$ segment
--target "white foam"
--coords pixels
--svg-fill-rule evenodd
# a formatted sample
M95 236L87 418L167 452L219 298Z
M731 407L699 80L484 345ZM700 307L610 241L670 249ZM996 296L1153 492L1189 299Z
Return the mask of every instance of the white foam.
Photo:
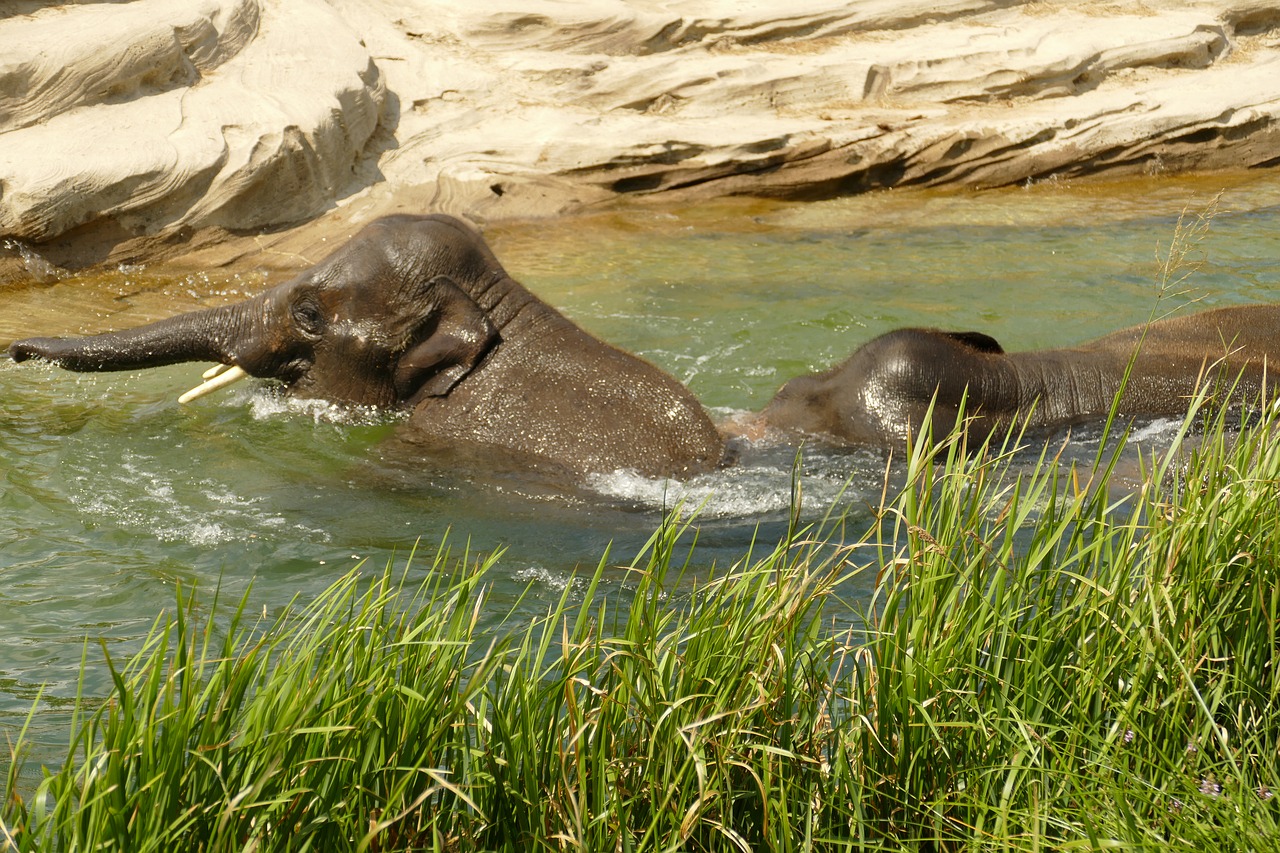
M403 415L376 407L341 404L319 399L300 399L265 389L255 389L247 393L247 399L252 417L257 420L265 420L282 416L294 417L299 416L310 417L315 423L331 423L343 425L366 426L385 423L400 419Z
M1167 440L1173 438L1181 426L1182 422L1181 418L1159 418L1135 429L1130 436L1130 441L1137 442L1157 440Z
M588 478L588 486L604 495L659 510L681 505L688 511L696 511L703 518L735 518L789 511L793 497L793 481L791 468L761 463L746 463L692 478L687 481L644 477L633 471L621 470ZM835 501L844 489L850 472L823 463L820 471L808 471L803 478L803 495L807 506L825 506Z
M304 535L314 541L330 541L326 531L288 520L262 507L263 498L237 495L223 483L207 479L191 481L188 472L168 470L159 459L134 451L126 451L119 464L75 476L69 498L78 511L89 517L145 531L161 541L186 543L201 546L253 540L261 534L287 532Z

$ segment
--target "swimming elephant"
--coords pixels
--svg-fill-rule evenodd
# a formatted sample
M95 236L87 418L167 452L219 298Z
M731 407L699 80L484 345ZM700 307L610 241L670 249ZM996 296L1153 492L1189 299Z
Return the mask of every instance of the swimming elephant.
M686 477L723 465L727 444L693 395L666 373L589 335L508 276L480 236L455 218L432 216L391 216L373 222L321 263L255 298L229 306L198 311L130 330L75 339L37 338L15 342L8 350L15 362L39 357L73 370L126 370L189 361L212 361L233 367L179 399L188 399L244 374L281 380L294 395L410 412L402 438L432 454L460 456L469 464L541 469L576 474L632 469L644 475ZM725 426L736 435L813 436L833 444L893 446L920 432L932 404L930 427L936 437L955 427L963 398L971 432L989 432L1026 418L1031 427L1052 427L1106 415L1132 361L1120 408L1129 415L1181 414L1201 381L1238 382L1237 400L1264 390L1268 363L1280 355L1280 306L1258 305L1220 309L1127 329L1073 348L1011 353L983 333L904 328L875 338L831 370L790 380L760 414Z
M377 219L322 262L261 295L233 305L197 311L129 330L82 338L35 338L12 343L8 353L17 362L36 356L76 371L124 370L204 360L235 367L210 382L215 386L240 373L281 380L293 395L360 405L404 408L410 412L403 435L410 442L436 452L465 455L470 461L583 474L629 468L646 475L686 477L718 466L724 453L724 441L697 400L682 384L650 364L595 339L510 277L477 233L450 216L397 216Z
M811 435L835 444L901 444L909 433L919 436L932 403L930 427L935 438L954 429L963 398L970 435L985 435L1025 419L1030 428L1054 427L1106 416L1123 384L1119 410L1124 415L1179 415L1186 412L1191 397L1203 383L1216 383L1224 390L1234 389L1236 401L1253 402L1268 384L1268 365L1280 368L1280 305L1251 305L1216 309L1125 329L1072 348L1006 353L996 340L982 333L913 328L891 331L858 348L846 361L826 371L789 380L763 410L758 420L773 430Z

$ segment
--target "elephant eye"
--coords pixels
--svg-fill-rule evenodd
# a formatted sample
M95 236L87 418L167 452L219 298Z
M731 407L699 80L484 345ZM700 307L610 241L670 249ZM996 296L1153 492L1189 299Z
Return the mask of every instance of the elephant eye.
M295 321L303 332L313 335L317 335L323 330L323 317L319 307L313 302L309 300L303 300L293 306L292 313Z

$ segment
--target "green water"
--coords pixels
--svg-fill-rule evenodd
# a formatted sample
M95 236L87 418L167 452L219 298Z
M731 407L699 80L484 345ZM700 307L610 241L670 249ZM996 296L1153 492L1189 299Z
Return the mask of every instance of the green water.
M105 694L108 682L98 642L120 655L134 649L159 613L172 609L177 586L249 596L251 611L273 613L295 596L311 597L352 565L403 564L416 543L433 551L447 534L455 553L506 548L485 618L494 625L512 606L524 617L538 613L611 545L614 564L629 560L675 500L706 501L696 564L725 563L744 553L753 536L774 540L785 527L794 450L756 451L737 468L678 485L618 475L567 489L433 469L392 451L393 420L340 417L323 407L284 402L264 387L244 388L182 408L174 399L199 377L195 364L133 374L75 375L37 364L0 366L0 727L11 733L40 694L37 734L54 761L88 637L88 693ZM898 325L928 325L987 331L1011 349L1069 344L1147 319L1156 305L1157 249L1170 241L1180 212L1226 187L1189 294L1171 296L1160 310L1198 298L1203 306L1275 300L1280 285L1280 176L1259 174L1207 180L1036 187L982 194L892 193L804 206L733 202L674 212L650 211L490 228L488 238L512 274L597 335L648 358L686 382L719 417L761 407L784 379L843 359L857 344ZM13 336L125 325L261 288L262 275L177 277L149 269L0 290L0 346ZM806 453L802 464L808 515L817 516L838 499L857 521L880 494L885 462L876 452ZM612 593L626 592L626 572L611 571ZM1156 423L1142 433L1157 443L1168 428ZM1088 456L1088 430L1075 443Z

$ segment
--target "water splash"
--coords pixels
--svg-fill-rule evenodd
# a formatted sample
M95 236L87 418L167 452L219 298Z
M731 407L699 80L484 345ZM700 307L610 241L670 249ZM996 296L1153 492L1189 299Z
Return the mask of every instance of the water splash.
M156 457L134 451L126 451L117 463L81 473L71 477L69 497L72 504L91 524L107 523L146 532L162 542L179 542L204 547L235 542L247 542L266 535L275 536L283 533L321 544L331 539L327 531L297 520L291 521L267 509L265 498L239 496L225 484L211 478L192 478L188 471L174 471Z
M679 505L690 511L696 510L701 518L721 519L766 516L789 512L794 498L794 466L799 464L806 506L826 508L834 504L845 494L850 482L883 477L885 464L882 455L870 450L852 452L809 451L797 458L793 450L767 449L763 452L749 450L736 465L694 477L686 481L642 476L633 471L621 470L588 478L588 486L599 494L636 505L647 510L664 510Z
M392 423L403 420L408 416L404 413L391 411L379 407L345 404L324 400L295 398L280 392L277 386L262 386L234 396L232 402L243 405L248 404L253 419L263 421L283 416L290 417L300 416L309 418L318 424L322 423L349 426L375 426Z

